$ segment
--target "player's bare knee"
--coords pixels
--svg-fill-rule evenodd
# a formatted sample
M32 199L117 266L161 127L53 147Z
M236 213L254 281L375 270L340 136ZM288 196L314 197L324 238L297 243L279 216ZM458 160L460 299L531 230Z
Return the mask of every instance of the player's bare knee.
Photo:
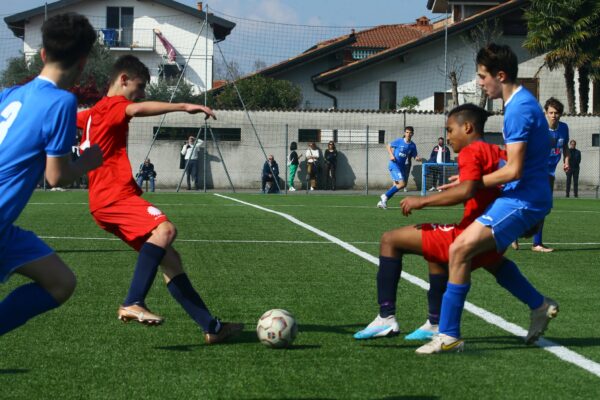
M174 224L169 221L165 221L158 226L152 235L158 239L166 246L170 245L175 239L177 235L177 230Z

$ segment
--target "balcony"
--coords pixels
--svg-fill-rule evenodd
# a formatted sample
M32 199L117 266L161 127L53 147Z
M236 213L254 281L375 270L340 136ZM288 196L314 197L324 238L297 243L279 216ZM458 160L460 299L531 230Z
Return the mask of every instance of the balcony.
M133 29L121 28L117 29L113 28L105 28L101 29L97 29L98 33L99 42L112 50L119 51L141 51L143 52L154 51L156 47L156 37L152 29Z

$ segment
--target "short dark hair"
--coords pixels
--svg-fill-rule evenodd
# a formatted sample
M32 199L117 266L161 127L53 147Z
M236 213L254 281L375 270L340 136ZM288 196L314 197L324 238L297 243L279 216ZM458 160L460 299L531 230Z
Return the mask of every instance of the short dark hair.
M555 109L561 114L562 114L564 110L564 106L560 101L553 97L550 97L546 102L543 109L547 111L549 107L551 107Z
M440 140L444 140L444 138L443 137L439 137L438 140L439 141Z
M97 38L96 32L86 17L76 13L65 13L53 16L44 22L41 29L42 33L42 45L46 53L47 60L51 62L56 62L60 64L62 68L69 68L75 64L82 58L88 56Z
M117 59L112 68L110 82L114 83L120 74L125 73L132 79L139 78L146 82L150 82L150 74L148 68L137 57L130 55L123 55Z
M478 51L476 58L476 64L484 66L489 73L494 77L501 71L505 72L510 82L515 82L518 74L518 60L516 55L509 46L492 43Z
M414 127L412 126L407 126L403 129L406 131L407 130L412 132L413 134L414 132Z
M459 123L468 122L473 123L476 133L483 134L485 124L488 118L491 114L484 109L471 103L467 103L456 107L449 112L448 118L453 117L457 119Z
M290 146L290 150L292 151L297 150L298 146L297 148L297 144L294 140L293 142L291 142Z

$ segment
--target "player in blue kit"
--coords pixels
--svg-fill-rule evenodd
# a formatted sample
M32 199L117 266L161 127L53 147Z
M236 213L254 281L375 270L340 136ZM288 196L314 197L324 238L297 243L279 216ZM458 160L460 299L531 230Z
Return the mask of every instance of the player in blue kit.
M503 98L505 109L503 132L507 154L506 166L482 177L482 183L485 188L505 185L501 195L484 212L480 217L463 231L449 247L449 275L447 288L443 297L438 336L416 350L417 354L430 354L460 350L464 347L460 332L460 320L470 285L471 263L474 257L484 252L495 249L501 253L515 240L541 221L552 207L552 197L548 181L548 155L550 151L550 142L548 138L548 125L542 109L533 95L517 83L518 63L517 57L509 47L492 43L479 51L476 58L478 83L492 99ZM526 343L533 343L545 330L549 322L558 312L558 304L549 298L542 298L538 307L532 306L531 317Z
M569 141L569 129L567 124L559 120L564 110L564 104L552 97L545 102L544 108L547 121L549 125L549 133L551 141L551 149L548 163L549 171L549 178L550 190L553 191L555 178L555 171L564 154L563 170L568 172L569 166L569 161L570 153L568 145ZM543 220L539 229L533 238L532 250L539 252L552 252L554 249L546 247L543 243L542 239L543 225Z
M25 207L45 169L47 181L53 186L69 183L102 163L102 155L98 147L88 150L75 162L71 162L71 147L75 144L77 103L75 96L67 91L79 78L96 37L96 33L86 18L77 14L61 14L48 19L42 26L42 46L41 55L44 66L39 76L26 85L12 87L0 93L0 281L5 282L12 273L17 273L34 281L16 288L0 302L0 336L22 325L35 316L57 307L70 297L75 287L75 276L58 256L32 232L26 231L13 224Z
M396 139L386 146L390 159L388 166L393 183L392 187L385 193L381 195L381 199L376 206L379 208L386 209L388 200L397 192L405 187L408 180L406 164L414 157L417 162L422 160L418 155L417 148L414 142L411 141L414 134L414 128L411 126L407 126L404 133L404 137Z

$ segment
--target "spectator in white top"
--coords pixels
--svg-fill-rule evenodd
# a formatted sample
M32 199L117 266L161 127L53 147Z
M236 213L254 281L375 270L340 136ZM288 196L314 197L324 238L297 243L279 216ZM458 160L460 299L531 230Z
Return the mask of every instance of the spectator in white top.
M310 181L310 191L316 190L317 186L317 175L320 157L320 152L315 143L314 142L310 142L305 154L307 162L307 175Z
M201 140L196 141L196 139L194 136L190 136L187 141L182 148L181 153L185 160L187 168L186 167L187 183L187 190L191 190L191 179L194 183L195 190L199 190L200 186L200 170L198 162L198 158L202 147L203 141Z

